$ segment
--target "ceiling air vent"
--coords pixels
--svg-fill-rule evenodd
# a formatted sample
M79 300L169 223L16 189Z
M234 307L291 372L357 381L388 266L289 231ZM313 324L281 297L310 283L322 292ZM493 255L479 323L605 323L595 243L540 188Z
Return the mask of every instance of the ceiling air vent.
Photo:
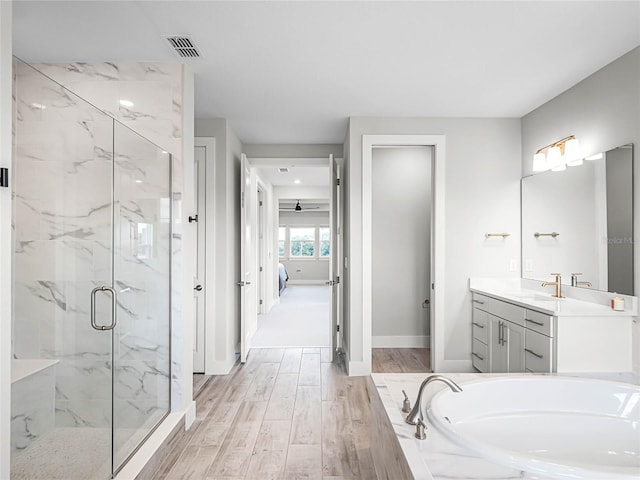
M278 169L280 173L288 173L289 171L289 169L285 167L282 167Z
M166 38L171 46L180 57L185 58L197 58L201 57L200 53L193 42L190 37L186 36L168 36Z

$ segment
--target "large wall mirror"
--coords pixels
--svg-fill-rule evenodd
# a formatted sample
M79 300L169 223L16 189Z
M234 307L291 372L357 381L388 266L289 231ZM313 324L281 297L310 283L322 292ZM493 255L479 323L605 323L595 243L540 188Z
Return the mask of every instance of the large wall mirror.
M542 281L551 279L550 273L562 273L562 283L616 293L633 295L633 144L628 144L591 157L578 166L569 166L563 171L548 171L522 178L522 267L523 277Z

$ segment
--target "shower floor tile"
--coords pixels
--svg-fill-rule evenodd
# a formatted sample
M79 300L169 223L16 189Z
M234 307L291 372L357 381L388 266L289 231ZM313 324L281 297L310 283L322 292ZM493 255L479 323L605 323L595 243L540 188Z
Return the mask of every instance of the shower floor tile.
M111 430L106 428L56 428L32 443L29 447L12 458L11 469L11 480L102 480L111 478Z

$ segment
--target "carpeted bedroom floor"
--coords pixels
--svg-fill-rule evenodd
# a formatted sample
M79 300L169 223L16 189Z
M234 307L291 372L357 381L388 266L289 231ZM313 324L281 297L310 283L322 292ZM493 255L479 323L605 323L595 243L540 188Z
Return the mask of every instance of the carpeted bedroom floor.
M274 306L268 314L258 316L258 329L252 341L252 347L258 348L273 347L325 347L330 346L330 296L330 287L322 285L289 285L283 292L280 298L280 303Z

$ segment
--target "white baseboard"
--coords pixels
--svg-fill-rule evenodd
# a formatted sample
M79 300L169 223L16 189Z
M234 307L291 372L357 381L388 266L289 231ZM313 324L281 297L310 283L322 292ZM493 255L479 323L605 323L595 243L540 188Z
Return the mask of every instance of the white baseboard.
M294 280L292 279L287 282L288 285L326 285L327 280Z
M437 366L437 368L433 373L473 373L474 371L471 360L441 360Z
M372 348L430 348L430 336L372 336Z
M187 408L185 412L185 430L188 430L191 426L195 420L196 416L196 402L192 401L190 405Z
M347 368L347 372L348 376L367 376L371 374L371 367L370 363L366 364L362 361L356 362L350 360L349 353L345 350L345 363Z
M236 362L236 354L232 358L224 360L219 361L215 361L211 364L207 364L205 374L208 375L224 375L229 374Z

